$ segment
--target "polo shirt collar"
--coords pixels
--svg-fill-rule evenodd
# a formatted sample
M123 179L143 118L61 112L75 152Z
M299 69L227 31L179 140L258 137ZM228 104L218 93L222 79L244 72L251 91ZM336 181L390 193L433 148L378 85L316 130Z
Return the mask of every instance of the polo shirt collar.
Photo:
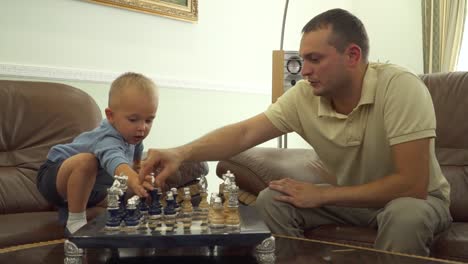
M358 104L355 109L359 108L361 105L372 104L375 102L375 97L377 81L377 73L375 69L369 64L365 73L363 81L363 86L360 100ZM318 116L324 116L335 117L341 119L347 118L347 116L336 112L333 108L330 100L326 97L321 96L319 97L318 112Z

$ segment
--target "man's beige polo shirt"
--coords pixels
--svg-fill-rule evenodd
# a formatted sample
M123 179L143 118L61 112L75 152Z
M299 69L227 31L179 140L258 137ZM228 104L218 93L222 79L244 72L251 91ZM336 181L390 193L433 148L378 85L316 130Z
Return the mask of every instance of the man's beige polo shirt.
M430 138L430 179L427 192L439 193L448 203L449 199L449 185L442 173L434 152L434 143L436 123L434 109L430 93L422 81L415 75L395 65L370 63L364 78L361 99L355 109L348 115L337 113L326 98L315 96L308 82L302 80L290 89L265 111L266 116L280 130L286 133L294 131L306 140L314 149L330 173L336 176L338 185L349 186L367 183L391 174L395 172L391 149L392 145L423 138Z

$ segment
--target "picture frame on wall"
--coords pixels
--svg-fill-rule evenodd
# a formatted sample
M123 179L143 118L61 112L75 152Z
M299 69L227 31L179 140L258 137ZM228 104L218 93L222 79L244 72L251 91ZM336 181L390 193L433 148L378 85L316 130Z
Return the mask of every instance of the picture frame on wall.
M134 11L142 12L185 21L196 23L198 20L198 0L86 0L88 1L106 5L116 7L128 9Z

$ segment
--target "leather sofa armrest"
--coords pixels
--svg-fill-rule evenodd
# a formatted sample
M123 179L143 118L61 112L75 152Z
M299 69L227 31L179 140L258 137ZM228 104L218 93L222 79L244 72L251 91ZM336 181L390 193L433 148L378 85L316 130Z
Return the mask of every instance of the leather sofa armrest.
M288 149L274 148L254 147L232 157L228 159L219 161L216 170L217 176L221 178L223 174L229 170L235 175L236 183L240 189L256 195L267 186L270 181L287 177L319 184L336 184L336 180L325 169L322 163L313 149Z

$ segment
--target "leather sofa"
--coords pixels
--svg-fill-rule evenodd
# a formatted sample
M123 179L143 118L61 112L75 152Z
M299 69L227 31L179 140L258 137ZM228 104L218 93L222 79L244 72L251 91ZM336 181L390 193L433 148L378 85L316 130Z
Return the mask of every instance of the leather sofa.
M0 249L34 243L64 238L64 227L59 224L57 210L45 200L36 188L36 174L40 166L45 160L50 147L57 144L69 142L80 133L95 128L102 119L102 113L93 98L81 90L64 84L57 83L8 80L0 80ZM194 201L200 200L197 195L198 177L205 176L208 172L207 163L184 163L177 173L176 181L171 183L175 186L190 186ZM88 220L105 211L104 207L89 208L87 212Z
M420 76L430 91L435 107L437 123L436 154L442 169L451 186L451 202L450 209L454 221L449 230L439 235L435 239L431 249L431 256L438 258L463 261L468 261L468 125L466 108L468 104L468 72L451 72L428 74ZM217 167L217 174L220 178L228 169L236 175L236 182L239 186L239 201L248 204L253 204L258 193L266 187L269 181L285 177L293 177L316 183L334 184L334 180L325 172L321 171L317 165L320 161L313 149L287 149L254 147L228 159L219 161ZM309 238L368 247L372 247L377 231L373 229L338 225L328 225L305 231L305 236Z

